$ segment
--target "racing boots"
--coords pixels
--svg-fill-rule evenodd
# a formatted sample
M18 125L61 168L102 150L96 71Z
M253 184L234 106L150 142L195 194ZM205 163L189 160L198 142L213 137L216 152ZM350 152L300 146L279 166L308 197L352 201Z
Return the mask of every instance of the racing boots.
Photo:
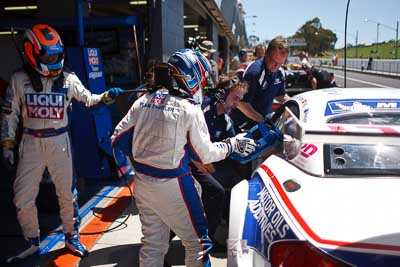
M24 259L32 255L36 254L38 255L39 254L39 250L40 238L38 237L32 237L34 238L29 238L25 240L23 247L16 253L16 255L7 259L6 260L7 263L11 263L16 262L20 260Z
M65 234L65 247L72 251L73 254L80 257L84 257L88 255L90 253L89 252L85 246L80 242L79 238L79 234Z

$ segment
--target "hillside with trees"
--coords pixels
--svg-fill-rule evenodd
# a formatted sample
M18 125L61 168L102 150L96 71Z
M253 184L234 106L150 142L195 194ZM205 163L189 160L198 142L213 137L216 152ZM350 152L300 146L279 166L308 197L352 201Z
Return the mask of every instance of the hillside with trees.
M391 41L387 42L382 42L377 44L365 45L351 46L347 45L347 57L352 58L367 58L371 57L377 59L396 59L396 46L395 41ZM331 54L337 54L342 57L344 56L344 49L342 48L331 51ZM397 58L400 58L400 48L397 46Z
M335 33L331 30L323 28L319 18L317 17L308 21L292 36L289 38L304 38L306 45L305 50L311 56L322 56L326 50L333 50L336 42L337 42L337 37Z

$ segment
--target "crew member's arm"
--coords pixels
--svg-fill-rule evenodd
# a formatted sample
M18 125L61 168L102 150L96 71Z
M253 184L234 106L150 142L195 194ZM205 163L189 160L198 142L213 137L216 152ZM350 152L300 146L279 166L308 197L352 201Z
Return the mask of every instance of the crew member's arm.
M110 104L112 103L116 96L118 96L121 91L121 88L113 88L107 91L100 94L93 94L88 90L84 86L79 79L75 74L68 74L66 78L67 79L66 83L71 92L71 96L77 100L82 103L87 107L91 107L101 103Z
M263 121L263 116L258 112L257 112L251 104L256 97L256 90L260 90L259 85L258 77L252 68L254 66L250 65L244 74L244 79L248 84L248 91L245 95L243 101L239 102L237 108L247 117L254 121L259 122Z
M280 103L282 103L284 102L290 98L286 93L285 82L285 75L283 69L280 69L278 74L281 82L280 84L280 88L278 89L277 94L274 99Z
M116 164L118 168L118 177L127 177L133 175L134 173L131 160L132 158L132 140L134 132L135 121L134 114L134 105L131 108L122 120L118 124L115 129L111 139L113 154Z
M257 145L254 140L244 137L244 135L240 134L234 137L226 139L221 142L211 142L210 137L204 115L199 107L193 107L186 121L188 123L187 127L188 131L187 137L187 141L190 147L193 160L198 161L205 164L222 160L234 152L240 153L246 155L254 151Z
M16 140L16 131L18 128L19 121L21 109L21 103L18 90L20 88L18 80L18 73L17 73L11 77L11 80L6 92L6 94L2 108L2 126L1 139L3 146L7 144L7 145L13 145Z
M290 98L286 93L285 95L277 96L276 95L275 100L281 103L282 103L289 99Z
M262 115L254 109L252 105L250 103L241 101L240 103L239 101L237 108L247 117L253 120L253 121L260 122L264 120Z
M19 86L18 75L19 74L15 74L11 77L11 81L7 89L6 94L2 108L1 135L1 142L3 153L3 163L6 168L13 168L15 162L14 157L14 149L16 145L16 132L19 124L19 120L21 109L21 104L19 92L18 93L19 88L24 88Z
M192 159L192 163L202 172L207 174L211 174L215 172L215 168L213 164L214 163L204 164L203 164L197 161L193 160Z
M310 80L311 88L312 89L314 90L317 89L317 81L315 77L314 77Z
M187 114L188 118L185 120L188 124L187 128L188 130L188 139L187 141L190 147L192 154L193 160L197 161L203 164L219 161L225 158L230 153L229 148L226 143L220 142L211 143L210 137L204 115L199 106L194 106Z

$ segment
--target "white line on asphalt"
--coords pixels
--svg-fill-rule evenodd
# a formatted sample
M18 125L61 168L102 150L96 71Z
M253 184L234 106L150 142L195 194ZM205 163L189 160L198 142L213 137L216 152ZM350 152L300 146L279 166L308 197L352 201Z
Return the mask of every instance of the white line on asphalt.
M393 88L391 87L380 84L369 82L365 81L352 78L348 78L348 76L346 79L361 83L362 83L375 86L383 88ZM344 79L344 76L339 75L335 74L333 75L336 77L338 77Z

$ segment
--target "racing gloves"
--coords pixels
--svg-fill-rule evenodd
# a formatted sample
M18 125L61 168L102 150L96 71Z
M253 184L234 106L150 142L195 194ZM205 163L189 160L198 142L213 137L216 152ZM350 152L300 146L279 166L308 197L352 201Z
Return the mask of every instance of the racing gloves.
M233 153L239 153L243 155L244 156L246 156L250 154L255 151L255 150L258 145L254 140L246 137L245 136L246 133L240 133L234 137L226 139L222 141L226 143L228 147L228 152L227 156L228 156Z
M103 99L102 99L105 104L110 104L114 103L115 100L118 95L120 95L123 90L121 88L115 87L110 89L103 94Z
M3 147L2 154L2 159L3 165L6 169L10 171L14 169L15 163L14 148L15 146L14 141L10 140L4 140L2 143L2 149Z

